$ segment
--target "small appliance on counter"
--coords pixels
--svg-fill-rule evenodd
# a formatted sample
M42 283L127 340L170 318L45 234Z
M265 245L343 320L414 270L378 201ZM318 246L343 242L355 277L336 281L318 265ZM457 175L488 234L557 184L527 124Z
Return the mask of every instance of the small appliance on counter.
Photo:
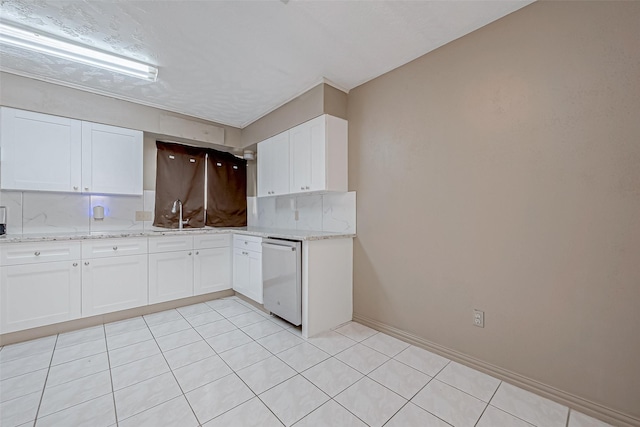
M5 206L0 206L0 235L5 235L6 233L7 214L7 210Z

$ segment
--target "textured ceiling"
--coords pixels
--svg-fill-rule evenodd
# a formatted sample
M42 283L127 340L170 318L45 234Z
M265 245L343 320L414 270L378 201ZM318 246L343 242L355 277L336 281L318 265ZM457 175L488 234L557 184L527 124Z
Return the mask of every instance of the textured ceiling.
M177 1L1 0L1 19L159 66L159 81L152 83L55 58L3 46L0 56L0 68L6 71L51 81L242 128L325 79L346 90L351 89L528 4L532 0L466 1L313 1L291 0L286 3L278 0L244 1Z

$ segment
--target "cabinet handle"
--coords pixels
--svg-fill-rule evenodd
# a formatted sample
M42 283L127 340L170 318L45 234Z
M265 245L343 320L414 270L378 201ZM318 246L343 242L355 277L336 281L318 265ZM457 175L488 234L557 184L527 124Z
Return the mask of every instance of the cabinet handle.
M196 251L196 255L199 255L199 251Z
M89 264L88 260L87 262L84 262L85 267L86 266L90 265Z
M118 247L116 246L114 246L113 249L115 251L117 251Z
M311 188L308 186L307 186L304 188L308 190Z
M77 191L78 190L78 186L74 186L73 189Z
M192 254L192 252L189 252L188 255L191 256Z
M84 187L84 190L87 191L89 190L89 187Z
M245 243L243 244L248 245L248 242L246 241L243 242Z
M40 256L41 253L38 251L37 251L33 254L36 256Z
M77 267L78 265L78 263L73 263L73 267Z
M301 186L301 190L304 190L305 189L304 186Z

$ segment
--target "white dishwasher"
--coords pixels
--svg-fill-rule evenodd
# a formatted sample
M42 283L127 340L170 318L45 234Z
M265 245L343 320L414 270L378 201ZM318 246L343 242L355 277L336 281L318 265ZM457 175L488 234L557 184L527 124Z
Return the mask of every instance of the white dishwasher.
M301 242L274 238L265 238L262 242L262 269L263 291L263 302L265 309L297 326L301 324L302 301L301 276L302 272L301 265Z

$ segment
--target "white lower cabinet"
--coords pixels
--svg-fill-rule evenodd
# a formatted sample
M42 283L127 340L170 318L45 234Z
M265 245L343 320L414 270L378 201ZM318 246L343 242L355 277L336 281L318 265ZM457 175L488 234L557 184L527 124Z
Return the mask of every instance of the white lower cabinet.
M82 316L85 317L148 305L147 254L147 238L121 238L119 239L105 239L87 240L82 242Z
M188 297L193 295L193 250L181 251L149 254L149 304L152 304L177 299Z
M233 275L233 289L251 299L261 304L263 303L262 268L261 238L249 236L234 236Z
M168 301L225 290L232 289L232 255L231 248L232 234L210 234L85 240L81 242L63 241L0 244L0 335L11 332ZM239 268L238 275L247 274L248 280L240 292L262 303L261 258L255 255L241 258L248 263L246 268ZM253 252L259 248L259 237L245 243L245 252Z
M194 262L194 295L198 295L230 289L232 288L231 279L231 235L227 234L214 235L198 235L194 236L194 247L195 251Z
M198 295L230 289L231 289L231 264L230 247L218 248L196 250L196 254L194 258L194 295Z
M147 305L148 301L147 288L147 255L132 255L130 256L119 256L111 258L88 259L83 261L82 272L82 316L85 317L138 307Z
M231 288L231 273L230 236L226 234L205 235L190 236L173 236L150 238L149 243L149 304L225 290Z
M0 267L0 334L8 333L79 318L81 314L81 271L79 259L70 261L48 262L4 266Z

